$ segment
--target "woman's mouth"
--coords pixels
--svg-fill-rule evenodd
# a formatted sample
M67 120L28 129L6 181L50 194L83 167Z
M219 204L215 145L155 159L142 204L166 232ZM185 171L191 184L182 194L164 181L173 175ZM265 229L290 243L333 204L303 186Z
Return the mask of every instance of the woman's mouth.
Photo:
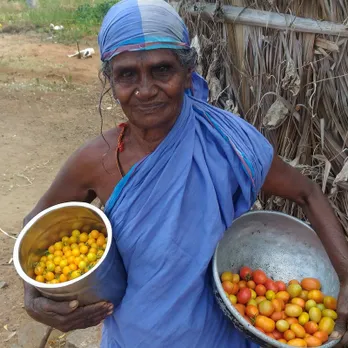
M165 103L153 103L145 104L143 103L138 105L137 104L136 109L138 109L140 113L141 112L146 114L150 114L156 112L165 106Z

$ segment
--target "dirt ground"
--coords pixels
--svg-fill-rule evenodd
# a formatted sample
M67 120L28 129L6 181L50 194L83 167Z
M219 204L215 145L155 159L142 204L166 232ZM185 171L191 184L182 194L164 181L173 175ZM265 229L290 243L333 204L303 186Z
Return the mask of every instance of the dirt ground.
M22 220L49 186L61 165L74 150L87 140L100 134L100 118L98 113L99 95L101 88L98 78L99 60L98 54L89 59L83 60L66 57L75 51L75 47L58 44L49 39L40 37L34 34L18 35L0 34L0 194L0 228L15 237L21 229ZM5 341L11 332L18 330L30 319L23 308L22 284L11 262L14 240L0 231L0 281L8 283L5 288L0 289L0 337L1 347L12 347L15 337ZM106 128L113 126L122 117L120 111L109 98L104 102L103 106ZM97 53L97 43L93 39L81 48L94 47Z

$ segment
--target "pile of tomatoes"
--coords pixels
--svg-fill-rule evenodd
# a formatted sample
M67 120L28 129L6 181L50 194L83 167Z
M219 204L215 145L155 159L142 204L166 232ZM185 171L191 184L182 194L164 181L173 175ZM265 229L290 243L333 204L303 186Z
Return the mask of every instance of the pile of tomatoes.
M291 280L287 285L282 281L275 281L271 279L260 269L254 271L248 267L242 267L238 275L230 272L224 272L221 276L222 286L229 300L243 317L247 321L260 331L269 337L285 344L298 347L319 347L327 341L335 326L337 301L334 297L326 296L321 291L321 282L315 278L306 278L301 281Z
M107 244L107 239L104 234L95 229L90 232L81 232L74 229L70 235L63 236L61 240L56 242L41 253L41 257L38 262L34 263L29 275L38 282L53 284L63 283L76 278L87 272L95 266L103 255Z

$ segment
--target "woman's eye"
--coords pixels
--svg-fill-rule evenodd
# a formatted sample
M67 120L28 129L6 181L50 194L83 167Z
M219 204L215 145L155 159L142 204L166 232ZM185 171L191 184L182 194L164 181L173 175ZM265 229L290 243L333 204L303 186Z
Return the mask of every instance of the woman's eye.
M162 65L164 66L160 66L153 69L153 74L158 75L168 75L170 73L171 69L171 67L167 65Z
M119 76L122 78L129 78L133 76L133 72L131 71L125 71L121 72Z

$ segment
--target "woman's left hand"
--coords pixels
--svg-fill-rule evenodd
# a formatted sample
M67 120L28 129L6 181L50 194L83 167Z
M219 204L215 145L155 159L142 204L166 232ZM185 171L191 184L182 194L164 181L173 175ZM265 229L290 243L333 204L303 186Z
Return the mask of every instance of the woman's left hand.
M339 296L338 301L337 311L338 315L338 320L337 318L334 331L330 337L334 339L340 339L340 342L334 347L341 348L348 347L348 333L347 329L348 317L348 278L341 283L341 287Z

